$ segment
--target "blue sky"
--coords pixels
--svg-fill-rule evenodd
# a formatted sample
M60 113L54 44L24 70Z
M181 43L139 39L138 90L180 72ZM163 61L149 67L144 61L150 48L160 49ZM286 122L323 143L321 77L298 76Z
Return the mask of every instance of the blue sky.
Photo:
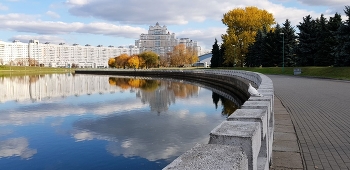
M150 25L155 25L156 21L161 25L166 25L171 33L175 33L178 38L189 38L197 41L204 51L209 51L216 37L221 42L220 36L225 33L226 27L221 21L223 14L234 8L250 6L255 6L261 9L264 9L273 14L277 22L281 24L288 18L294 26L301 22L303 17L310 15L314 18L318 18L323 13L327 18L337 12L341 14L343 19L345 19L343 11L346 5L350 5L349 0L246 0L242 1L234 0L213 0L209 1L199 0L98 0L0 0L0 40L8 42L16 39L26 43L31 39L39 39L42 43L49 42L56 44L63 42L69 44L77 43L82 45L89 44L96 46L101 45L127 46L132 45L141 33L146 33Z

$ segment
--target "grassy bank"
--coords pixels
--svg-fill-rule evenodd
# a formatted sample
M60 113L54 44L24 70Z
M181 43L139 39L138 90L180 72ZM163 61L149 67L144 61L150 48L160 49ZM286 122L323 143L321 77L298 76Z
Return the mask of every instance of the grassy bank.
M65 73L74 71L73 69L61 68L40 67L36 67L12 66L0 66L0 77L13 76L29 75L46 74Z
M302 73L299 76L317 77L322 78L330 78L335 79L350 80L350 67L300 67L302 69ZM70 72L74 72L74 69L61 68L39 67L34 67L12 66L13 67L5 66L0 66L0 77L16 75L27 75L44 74L65 73ZM284 69L280 67L264 67L260 68L258 67L250 68L244 67L246 68L234 67L236 68L229 67L231 68L220 68L223 69L230 69L243 70L257 72L265 74L290 75L294 75L294 67L285 67ZM191 67L189 68L168 68L171 69L195 69L198 67ZM165 69L164 67L159 69Z
M322 78L330 78L335 79L350 80L350 67L299 67L297 68L301 68L302 72L299 76L317 77ZM289 75L294 75L294 67L285 67L284 69L280 67L271 67L263 68L265 67L261 68L234 68L234 69L250 71L257 72L265 74L270 74ZM233 69L231 68L226 68L229 69Z

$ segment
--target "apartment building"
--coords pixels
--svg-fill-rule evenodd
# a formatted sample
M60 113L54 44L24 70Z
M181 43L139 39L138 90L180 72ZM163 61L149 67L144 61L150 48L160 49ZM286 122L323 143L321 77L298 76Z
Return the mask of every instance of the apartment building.
M179 38L181 39L176 38L176 37L175 33L170 33L165 25L164 26L160 26L158 22L157 22L155 26L149 26L149 29L147 34L142 34L140 35L140 39L136 40L135 41L135 46L139 47L141 53L145 51L152 51L156 53L161 56L167 56L167 53L171 52L173 49L173 47L182 43L189 47L193 48L200 52L200 48L197 43L197 41L190 40L189 38Z
M56 44L52 44L48 42L43 44L38 41L40 40L30 40L29 43L23 43L15 39L12 43L0 41L0 65L22 65L26 66L30 65L34 65L46 67L64 67L69 68L73 67L86 68L108 68L108 59L114 57L118 56L124 53L131 55L140 53L139 48L132 46L125 47L121 46L117 47L111 46L105 47L101 45L96 46L92 46L88 44L83 46L78 44L69 45L64 43Z

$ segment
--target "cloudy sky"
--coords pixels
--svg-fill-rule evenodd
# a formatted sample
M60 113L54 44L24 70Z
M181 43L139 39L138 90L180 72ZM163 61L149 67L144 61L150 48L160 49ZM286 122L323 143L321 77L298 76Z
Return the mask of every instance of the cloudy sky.
M288 18L295 27L304 17L310 14L314 18L319 17L321 13L328 17L334 15L335 12L341 13L344 20L343 10L345 5L350 5L348 0L249 0L242 1L232 0L213 0L209 1L199 0L179 0L175 1L153 0L47 0L0 0L0 40L5 41L12 41L16 39L26 43L30 39L38 39L42 42L50 42L56 44L63 42L69 44L77 43L82 45L89 44L96 46L99 45L109 46L107 45L121 46L134 45L135 40L138 39L141 33L146 33L150 25L155 25L156 21L161 25L166 25L171 33L175 33L178 38L189 38L198 41L202 49L210 50L215 38L221 40L220 35L224 33L226 28L221 22L222 15L232 9L240 7L253 6L266 10L273 14L278 23L282 23Z

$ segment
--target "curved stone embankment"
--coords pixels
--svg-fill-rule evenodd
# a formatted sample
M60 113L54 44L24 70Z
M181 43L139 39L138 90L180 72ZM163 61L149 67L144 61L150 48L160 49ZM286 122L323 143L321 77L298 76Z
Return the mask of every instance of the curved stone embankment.
M259 169L268 170L271 162L274 126L274 112L273 108L274 102L274 92L272 80L263 74L252 72L236 70L142 70L132 71L124 70L108 69L106 70L77 70L76 73L81 74L92 74L119 75L141 77L152 77L181 79L195 82L217 90L220 94L233 101L240 102L241 108L237 110L223 122L210 132L208 144L198 144L184 154L180 156L163 169L245 169L250 169L254 170ZM249 82L255 86L263 97L253 97L249 95L247 91Z

